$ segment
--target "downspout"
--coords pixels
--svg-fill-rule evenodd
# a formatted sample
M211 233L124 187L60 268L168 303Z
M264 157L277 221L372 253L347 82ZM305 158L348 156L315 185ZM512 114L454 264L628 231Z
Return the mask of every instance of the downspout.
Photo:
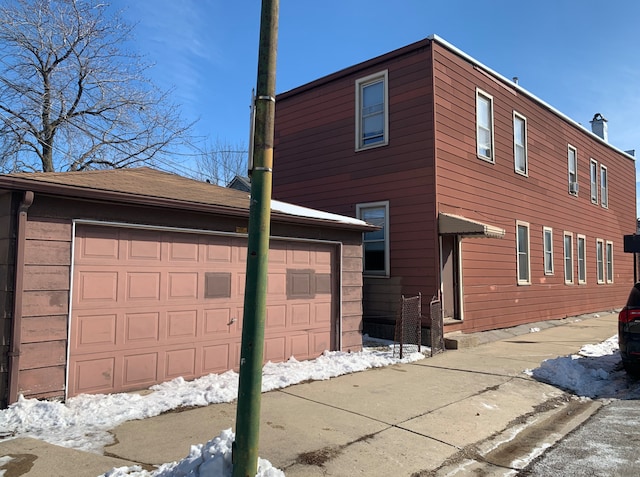
M27 212L34 200L34 193L31 191L25 191L17 212L17 230L15 260L14 287L13 322L12 336L9 353L9 392L8 401L10 405L18 400L18 380L21 349L22 312L25 252Z
M441 269L442 265L441 252L442 249L438 223L439 205L438 162L439 162L437 145L438 141L437 115L436 106L436 81L435 70L436 42L432 40L430 43L431 51L431 62L430 66L431 82L431 99L433 107L432 109L433 139L432 147L433 161L433 172L434 194L432 217L435 225L433 231L434 255L434 267L436 278L436 285L434 297L441 301L442 299L442 276ZM441 314L444 308L441 305ZM441 321L443 316L438 317Z

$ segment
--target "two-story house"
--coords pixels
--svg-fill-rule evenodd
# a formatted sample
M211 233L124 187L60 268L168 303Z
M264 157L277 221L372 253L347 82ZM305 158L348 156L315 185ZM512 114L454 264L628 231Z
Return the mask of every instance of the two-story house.
M591 131L519 86L438 37L433 36L278 95L277 99L274 198L364 219L382 228L364 234L364 330L379 337L392 332L400 296L422 292L424 323L429 324L429 298L434 297L441 302L442 317L446 331L474 332L612 309L623 305L633 278L633 259L623 252L623 235L633 233L636 225L635 158L608 143L606 121L599 113L593 118Z

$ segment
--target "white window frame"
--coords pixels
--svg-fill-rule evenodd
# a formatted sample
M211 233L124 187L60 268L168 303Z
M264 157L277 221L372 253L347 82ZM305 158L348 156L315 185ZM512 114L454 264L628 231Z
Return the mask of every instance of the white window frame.
M477 157L491 163L495 163L495 150L494 127L494 115L493 96L492 96L478 88L476 88L476 151ZM489 127L490 139L490 152L488 156L485 154L480 152L480 131L481 127L486 130L486 128L480 125L480 112L479 103L481 97L488 102L489 106L490 123Z
M573 183L578 184L578 155L577 148L569 144L567 152L568 166L568 188L569 194L576 196L579 195L577 191L571 192L571 184Z
M573 255L573 233L564 231L563 236L563 247L564 255L563 253L564 271L564 280L565 284L574 284ZM571 239L570 240L570 249L567 248L567 238ZM570 273L570 277L568 280L568 271Z
M388 69L357 80L355 81L355 94L356 98L355 111L356 128L355 141L355 150L357 151L369 149L387 145L389 140L389 117L388 84ZM364 88L379 82L383 82L383 135L380 141L370 144L364 144L363 131L362 92Z
M516 173L524 176L528 176L528 149L527 118L514 110L513 113L513 130L514 152L514 169ZM517 125L518 121L522 126L522 134L523 144L518 144L516 137ZM523 170L518 168L517 156L519 147L522 149L524 166Z
M591 202L594 204L598 204L598 163L595 159L591 158L590 161L590 182Z
M596 260L597 284L605 284L605 253L604 240L597 238L596 241Z
M365 276L378 277L390 277L389 236L389 201L379 201L377 202L364 203L356 204L356 213L358 218L362 219L362 213L363 209L384 208L384 239L383 237L384 245L384 270L379 271L375 271L366 270L365 251L365 233L363 233L363 273Z
M553 250L553 229L550 227L543 227L543 259L544 275L554 275ZM547 242L546 238L549 234L549 248L547 248ZM550 264L549 262L550 267L547 267L547 257L549 257Z
M606 241L605 248L605 270L606 282L610 284L614 282L613 246L613 241Z
M608 208L608 172L607 167L601 164L600 167L600 200L602 208Z
M517 285L531 285L531 280L530 251L531 250L530 243L530 224L526 222L516 221L516 254L517 276ZM526 277L521 277L522 270L520 265L521 257L526 258L527 266L526 273ZM520 229L522 228L526 229L526 244L520 244ZM523 246L523 245L527 246L525 251Z
M576 242L576 249L578 270L578 284L586 284L587 280L586 253L586 239L585 235L578 234Z

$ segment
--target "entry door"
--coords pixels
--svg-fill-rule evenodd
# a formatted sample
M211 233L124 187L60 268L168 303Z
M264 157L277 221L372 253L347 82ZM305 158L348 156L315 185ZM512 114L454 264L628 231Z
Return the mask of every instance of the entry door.
M461 282L460 278L459 255L459 238L455 235L441 235L441 269L442 291L442 302L443 317L451 319L462 319L460 308L460 286Z

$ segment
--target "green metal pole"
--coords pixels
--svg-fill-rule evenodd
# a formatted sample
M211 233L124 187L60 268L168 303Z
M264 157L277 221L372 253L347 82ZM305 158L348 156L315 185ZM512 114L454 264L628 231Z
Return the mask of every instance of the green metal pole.
M248 234L248 248L245 291L236 422L236 435L232 453L233 477L255 477L257 470L263 357L270 226L275 106L276 59L279 0L262 0L262 6L255 111L255 125L250 211Z

